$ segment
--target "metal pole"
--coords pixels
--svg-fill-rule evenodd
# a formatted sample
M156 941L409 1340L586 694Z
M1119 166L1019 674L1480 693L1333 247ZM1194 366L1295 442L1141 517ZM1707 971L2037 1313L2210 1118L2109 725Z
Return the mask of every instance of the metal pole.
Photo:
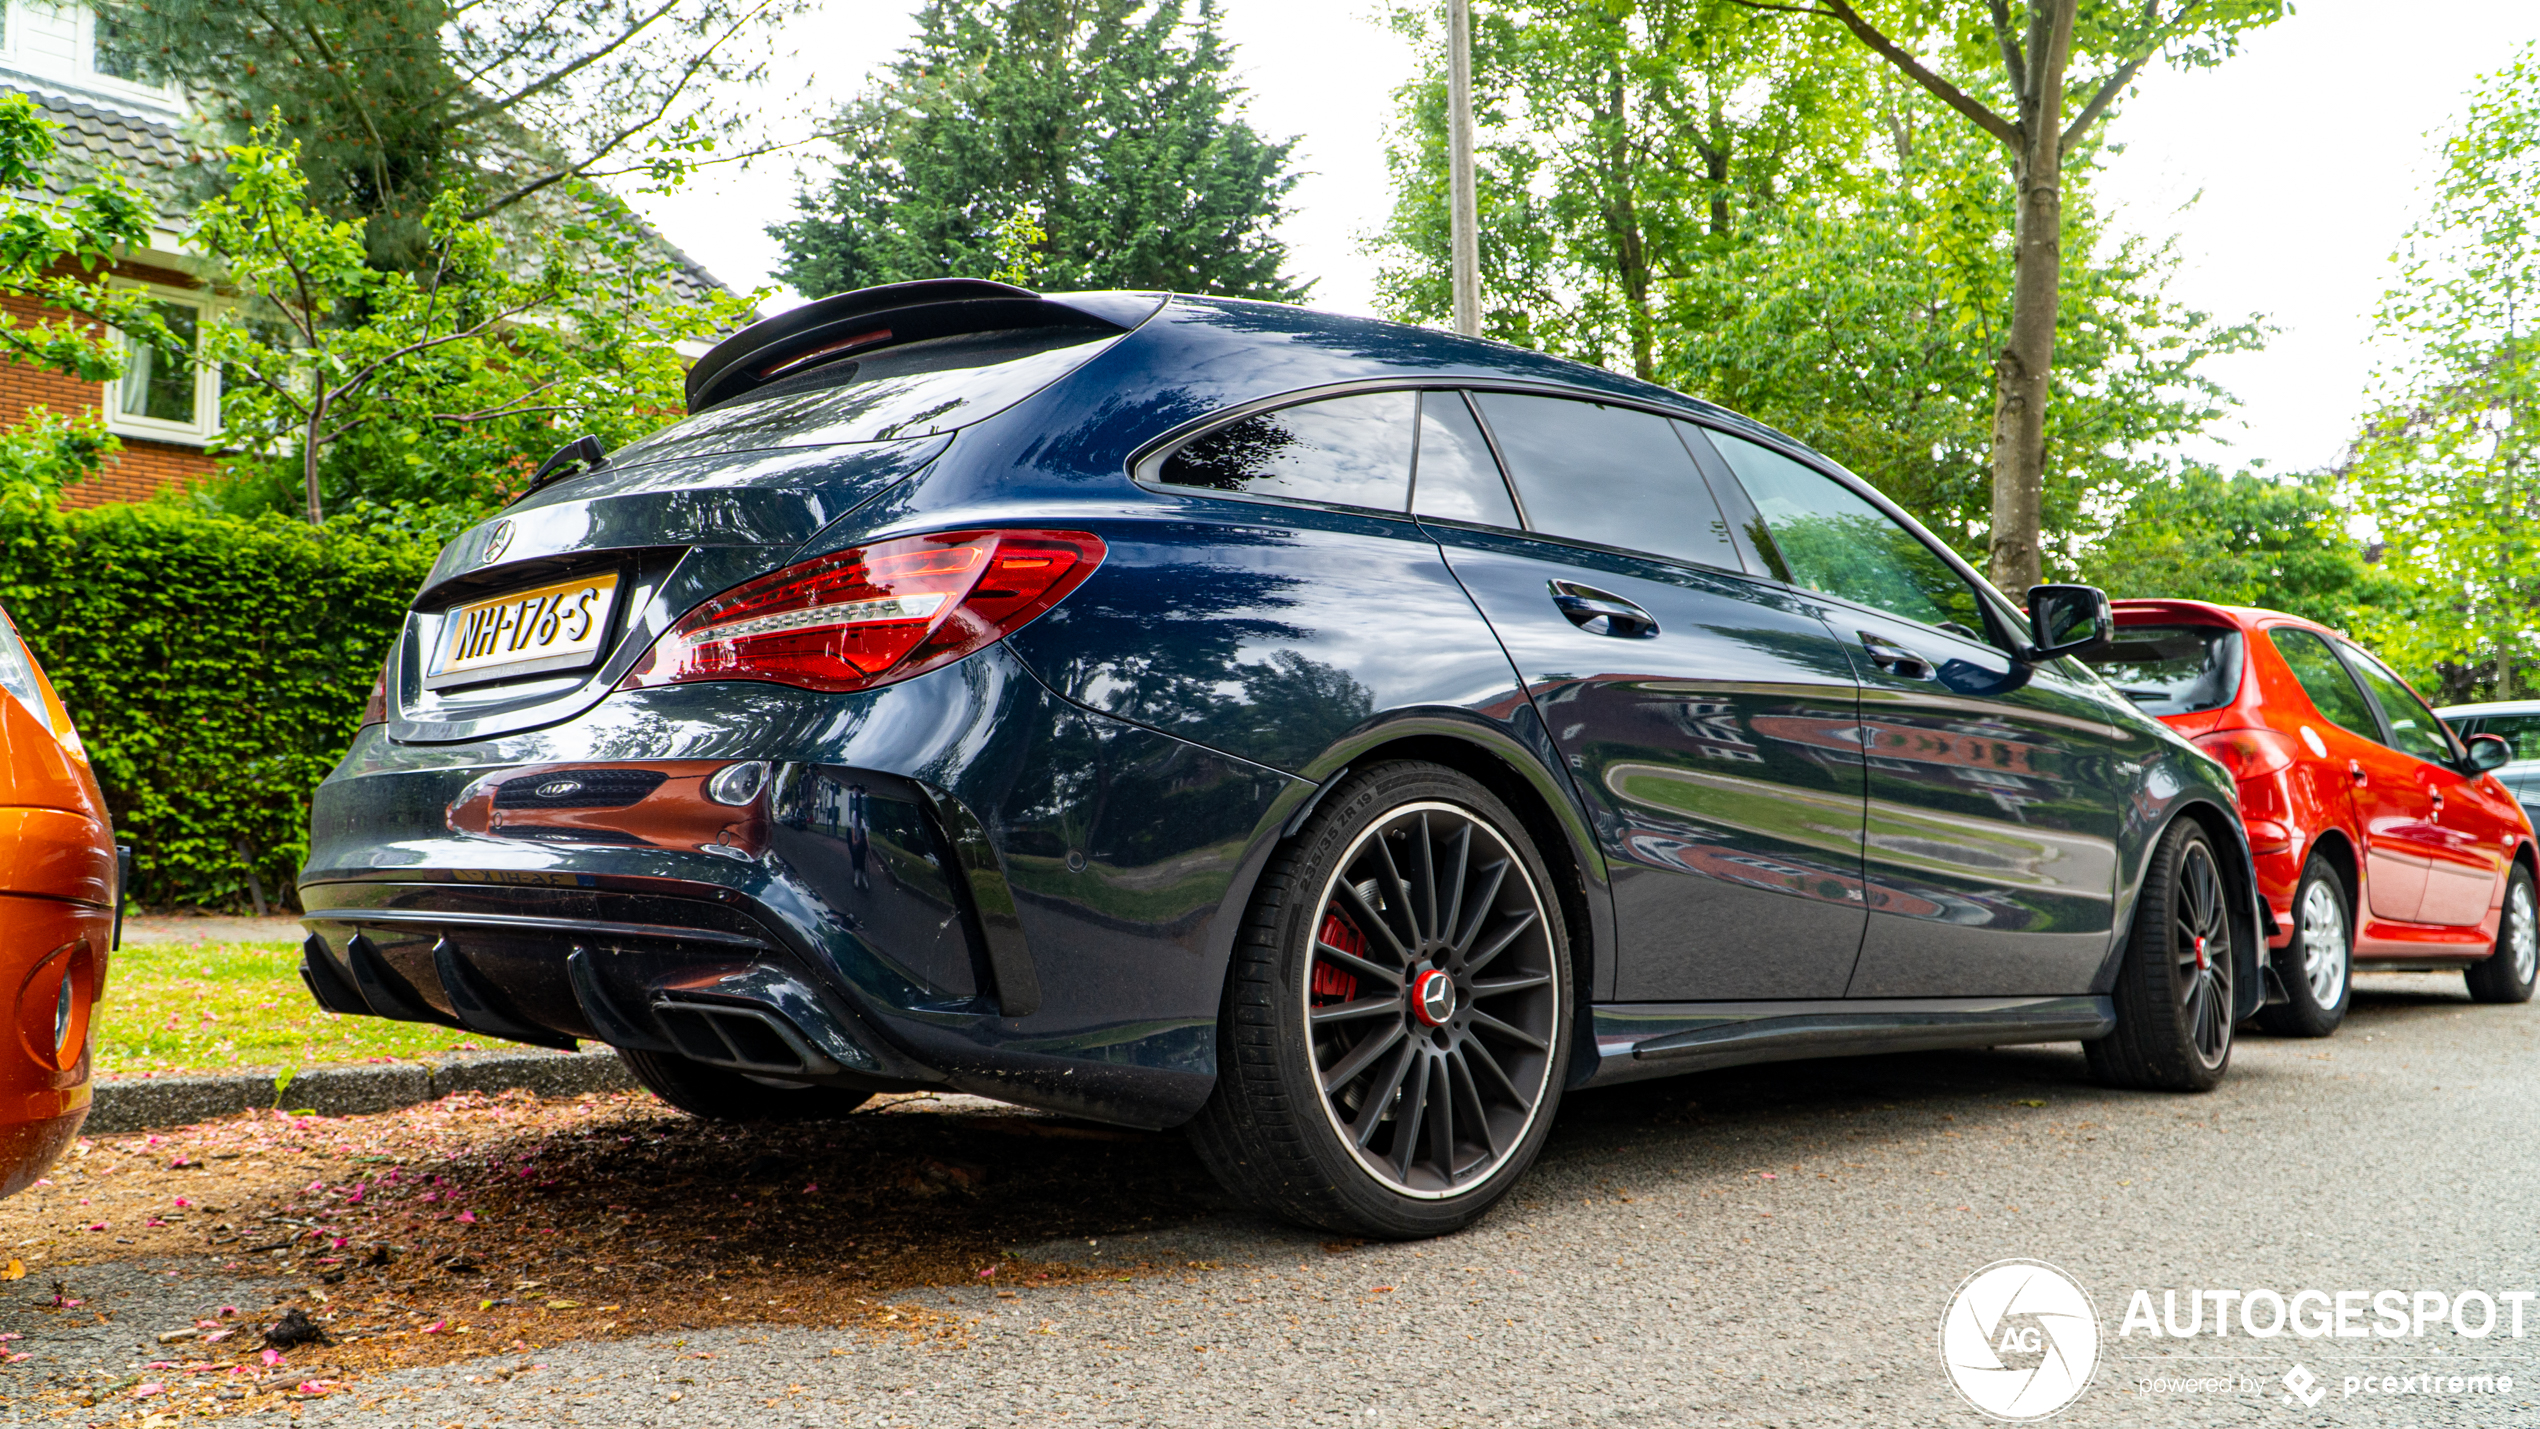
M1474 164L1471 91L1469 0L1449 0L1449 140L1453 314L1455 331L1468 336L1480 335L1480 291L1477 204Z

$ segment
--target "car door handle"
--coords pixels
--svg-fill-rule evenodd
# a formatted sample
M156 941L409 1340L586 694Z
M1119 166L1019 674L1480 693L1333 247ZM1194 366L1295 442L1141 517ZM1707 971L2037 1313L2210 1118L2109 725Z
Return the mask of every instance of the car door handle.
M2349 760L2349 771L2352 784L2358 788L2364 787L2368 782L2368 777L2364 768L2359 761Z
M2432 809L2439 815L2444 807L2445 795L2440 789L2431 791Z
M1649 638L1659 634L1659 625L1647 612L1630 602L1606 592L1572 582L1552 581L1550 587L1554 604L1570 622L1589 633L1627 638Z
M1932 662L1896 643L1869 632L1859 632L1861 640L1871 662L1883 672L1900 679L1929 680L1936 678L1936 669Z

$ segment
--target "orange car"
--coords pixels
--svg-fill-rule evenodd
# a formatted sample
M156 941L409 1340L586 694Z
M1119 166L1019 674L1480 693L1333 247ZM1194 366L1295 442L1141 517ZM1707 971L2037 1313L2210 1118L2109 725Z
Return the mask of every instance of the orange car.
M41 1176L77 1133L91 1102L88 1026L119 931L121 870L103 797L67 712L4 611L0 611L0 992L15 995L8 1014L15 1036L0 1032L0 1195L13 1194Z

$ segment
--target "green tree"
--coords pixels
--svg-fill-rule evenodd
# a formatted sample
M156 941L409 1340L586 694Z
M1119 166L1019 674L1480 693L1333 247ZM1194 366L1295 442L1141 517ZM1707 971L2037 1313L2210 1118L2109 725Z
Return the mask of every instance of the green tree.
M2001 171L1961 127L1917 118L1918 102L1891 111L1892 161L1847 190L1827 188L1757 214L1746 237L1682 284L1664 346L1662 380L1720 401L1817 446L1871 481L1981 565L1992 525L1990 375L2011 318L2013 274L1997 215L2009 196ZM2206 356L2257 347L2262 333L2254 322L2227 323L2170 301L2163 292L2177 260L2168 246L2106 233L2086 188L2072 182L2064 203L2058 350L2060 397L2048 416L2042 526L2049 566L2070 574L2095 526L2092 516L2177 469L2176 444L2220 415L2230 399L2199 370Z
M1799 190L1850 185L1852 154L1877 138L1876 72L1841 44L1720 0L1626 0L1583 6L1552 0L1517 0L1474 11L1473 57L1484 335L1656 378L1671 286L1685 282L1739 241L1755 212L1772 210ZM1439 322L1451 311L1443 24L1430 6L1397 8L1394 26L1426 52L1425 72L1397 94L1398 116L1388 153L1396 204L1378 241L1380 297L1390 312L1409 321Z
M2010 316L1994 364L1989 576L2005 590L2023 590L2042 576L2049 409L2063 285L2066 166L2143 69L2158 58L2186 67L2211 66L2229 55L2243 36L2291 11L2285 0L1863 0L1739 0L1753 10L1827 19L1994 141L2012 183Z
M918 37L838 119L839 162L824 183L797 196L798 218L770 228L788 254L779 276L807 295L917 279L1029 271L1050 288L1156 288L1295 301L1306 288L1283 273L1288 252L1274 230L1298 176L1289 168L1293 141L1269 141L1248 124L1212 1L1141 0L930 0L918 14ZM1024 254L1016 245L1017 216L1029 214L1043 235Z
M2366 561L2363 549L2344 529L2349 514L2336 478L2325 473L2283 478L2252 472L2228 475L2200 465L2139 488L2083 562L2085 575L2117 597L2168 597L2277 609L2343 629L2402 595L2388 575Z
M1999 219L2014 193L1988 141L1847 42L1725 0L1650 0L1612 6L1498 5L1475 15L1486 333L1509 341L1616 366L1725 403L1811 442L1870 479L1979 563L1990 546L1994 366L2012 319L2015 260ZM2064 394L2048 426L2045 536L2056 567L2070 571L2095 526L2090 515L2175 467L2175 441L2207 424L2228 400L2197 368L2206 355L2255 346L2260 330L2183 308L2162 295L2175 259L2166 247L2106 233L2075 164L2068 172L2058 307ZM1392 156L1398 203L1382 240L1384 297L1397 317L1434 322L1448 312L1443 60L1423 12L1403 11L1397 23L1431 47L1429 72L1402 91Z
M762 80L783 22L806 8L801 0L578 0L565 4L488 4L470 0L99 0L100 68L128 77L181 83L206 111L218 142L248 142L251 130L300 147L314 207L335 218L362 219L371 262L416 269L432 261L427 213L446 193L463 193L462 216L471 220L507 215L526 228L548 221L561 185L629 173L673 175L713 143L748 133L756 106L732 103L733 89Z
M446 192L427 212L422 270L382 269L368 263L363 221L333 219L312 208L295 146L248 144L229 149L229 191L198 208L192 236L245 300L209 327L206 351L224 366L224 432L251 487L288 471L309 523L319 523L332 495L386 505L401 500L481 506L516 490L529 464L571 435L586 432L609 444L637 436L684 412L684 370L674 344L738 325L744 305L719 291L694 301L676 295L673 266L622 207L588 187L574 192L573 218L550 229L533 250L505 240L490 223L466 218L464 196Z
M2433 618L2377 620L2372 633L2410 677L2434 677L2449 694L2527 697L2540 656L2540 370L2540 53L2528 47L2513 62L2478 82L2463 120L2441 141L2442 164L2426 209L2397 254L2401 281L2382 299L2377 335L2397 355L2376 377L2375 407L2350 455L2347 474L2386 545L2385 561Z

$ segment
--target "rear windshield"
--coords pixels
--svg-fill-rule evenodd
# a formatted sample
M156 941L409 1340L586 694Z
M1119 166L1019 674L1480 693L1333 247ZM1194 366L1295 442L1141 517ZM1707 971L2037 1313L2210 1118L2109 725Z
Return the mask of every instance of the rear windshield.
M699 413L611 454L612 465L718 455L760 449L877 441L937 435L984 419L1022 400L1093 358L1120 335L1115 329L1070 326L971 333L909 343L826 364Z
M2211 710L2231 702L2239 687L2242 668L2242 637L2237 630L2222 626L2119 626L2109 652L2089 660L2104 678L2147 713L2165 715Z

